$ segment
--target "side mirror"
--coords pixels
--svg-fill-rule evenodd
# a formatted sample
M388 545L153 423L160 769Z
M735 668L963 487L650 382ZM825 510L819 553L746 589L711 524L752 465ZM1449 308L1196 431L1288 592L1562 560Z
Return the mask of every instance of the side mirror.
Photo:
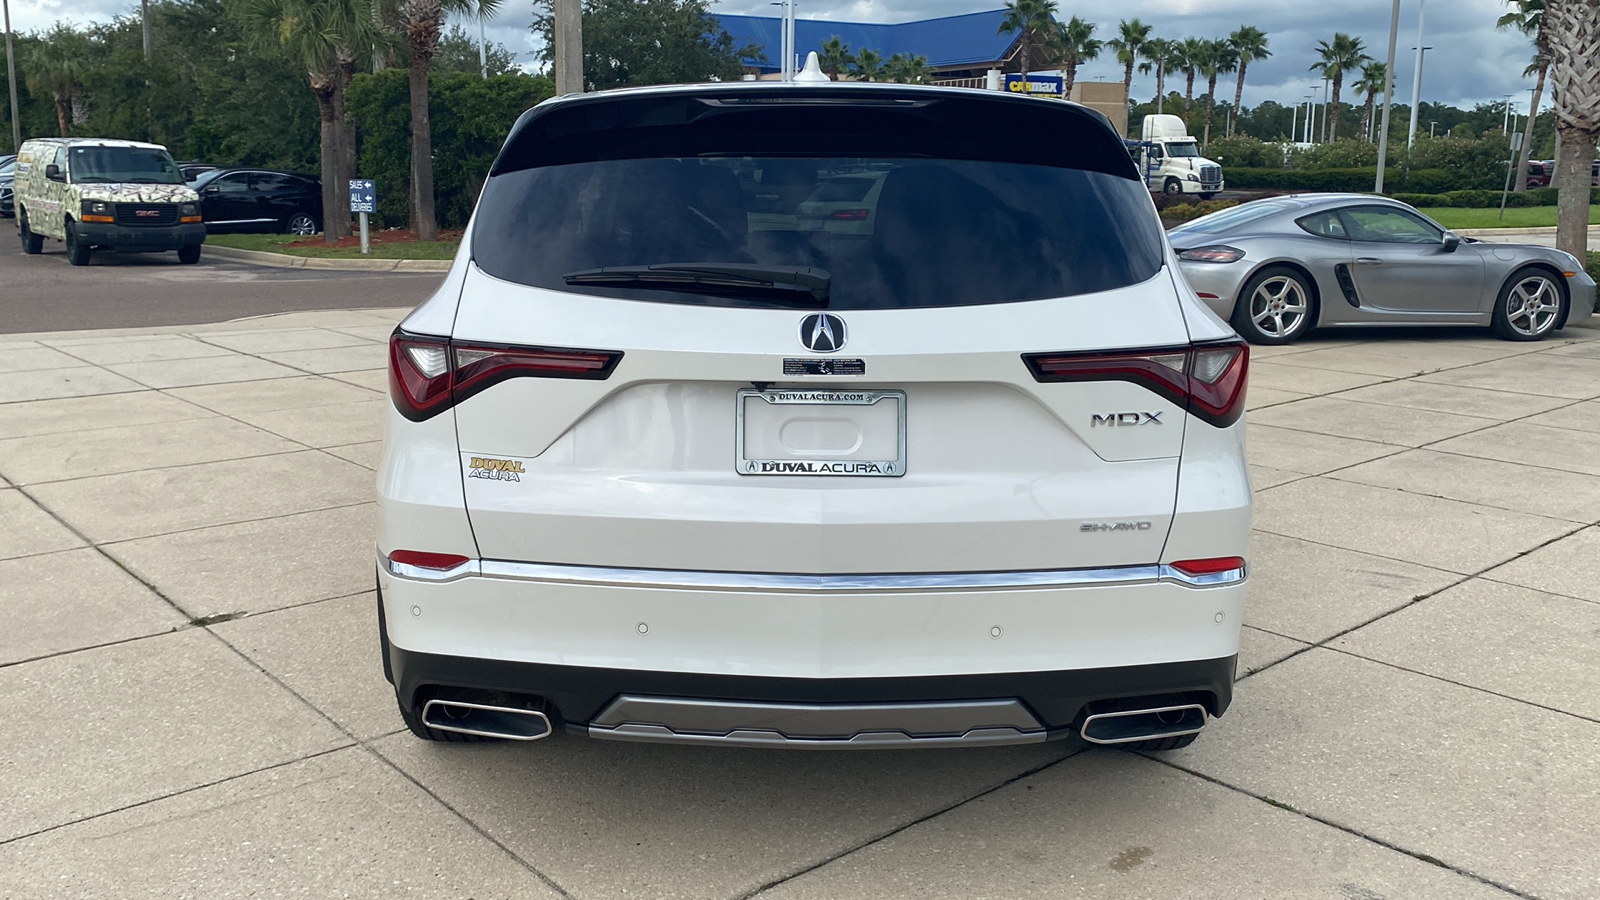
M220 188L215 185L210 185L205 188L203 192L210 194L220 193Z
M52 163L45 166L45 175L48 180L55 181L64 181L64 177L58 165Z
M1444 252L1453 252L1462 244L1462 238L1453 232L1445 231L1442 237L1442 247Z

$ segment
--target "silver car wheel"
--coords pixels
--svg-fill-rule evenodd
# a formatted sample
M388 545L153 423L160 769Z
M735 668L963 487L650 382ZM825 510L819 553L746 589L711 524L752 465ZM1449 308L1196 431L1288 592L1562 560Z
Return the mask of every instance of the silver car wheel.
M1553 327L1560 313L1561 300L1559 291L1548 277L1541 275L1531 275L1517 282L1507 296L1505 310L1508 324L1515 333L1528 337L1536 337L1542 335Z
M316 225L314 219L307 214L302 213L292 216L287 225L286 229L288 233L301 236L309 236L316 233Z
M1249 313L1252 321L1263 334L1276 338L1286 338L1300 330L1305 322L1309 307L1303 288L1295 279L1285 275L1279 275L1268 278L1259 284L1250 299Z

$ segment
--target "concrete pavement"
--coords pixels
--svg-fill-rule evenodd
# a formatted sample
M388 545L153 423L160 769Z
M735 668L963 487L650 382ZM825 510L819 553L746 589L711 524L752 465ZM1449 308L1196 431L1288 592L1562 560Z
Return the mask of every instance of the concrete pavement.
M1251 385L1250 454L1259 498L1244 646L1234 707L1187 750L1146 757L1064 743L1014 748L821 754L617 744L562 736L532 745L426 745L403 731L378 663L372 583L372 482L384 405L383 340L403 310L303 312L208 326L28 335L0 340L0 686L0 727L10 738L0 772L0 897L854 897L1592 898L1600 895L1600 587L1600 330L1573 329L1544 344L1510 344L1473 330L1323 335L1287 348L1257 348Z
M15 243L6 243L0 253L0 335L86 327L109 328L194 325L299 310L413 306L425 299L442 280L442 273L323 271L300 268L276 268L225 259L208 248L197 265L180 265L174 253L139 254L95 253L88 267L70 267L58 242L46 241L44 254L29 257L17 251ZM0 224L0 239L13 240L6 230L14 226Z

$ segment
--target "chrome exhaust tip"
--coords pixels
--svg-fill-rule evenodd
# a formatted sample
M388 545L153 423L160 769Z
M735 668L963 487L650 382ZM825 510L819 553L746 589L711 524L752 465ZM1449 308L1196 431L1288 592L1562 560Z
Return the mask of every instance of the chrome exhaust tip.
M549 717L539 710L488 705L449 699L429 699L424 706L422 720L427 727L437 730L484 737L523 741L534 741L550 736L552 727Z
M1092 714L1086 718L1080 732L1083 739L1093 744L1112 745L1181 736L1200 732L1206 723L1206 709L1198 703L1150 708L1123 710Z

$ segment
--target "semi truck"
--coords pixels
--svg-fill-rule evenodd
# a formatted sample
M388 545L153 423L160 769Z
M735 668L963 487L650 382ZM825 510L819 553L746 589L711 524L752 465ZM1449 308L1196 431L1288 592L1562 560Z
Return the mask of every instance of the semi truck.
M1188 134L1184 121L1178 115L1152 114L1143 119L1139 141L1126 141L1130 153L1138 165L1151 192L1171 195L1198 194L1201 199L1210 199L1223 189L1224 182L1220 165L1214 161L1200 156L1197 139Z

